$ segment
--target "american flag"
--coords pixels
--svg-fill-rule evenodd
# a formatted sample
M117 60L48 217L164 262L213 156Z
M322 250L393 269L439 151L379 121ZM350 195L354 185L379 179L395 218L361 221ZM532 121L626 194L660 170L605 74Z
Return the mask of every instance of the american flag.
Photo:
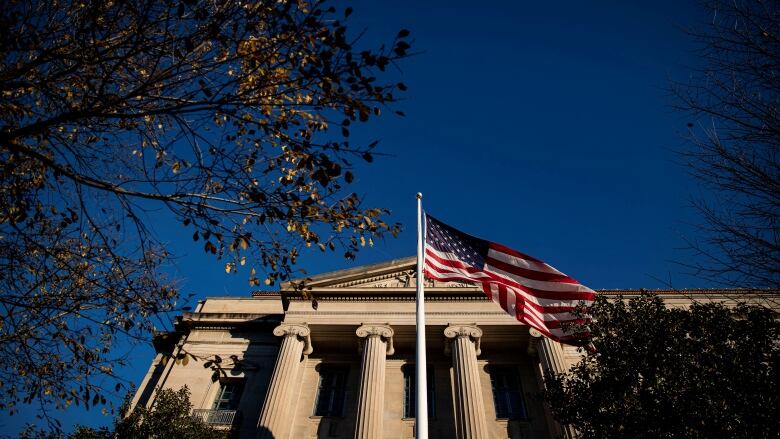
M499 244L474 237L458 230L426 214L425 219L425 273L429 278L440 281L461 281L480 284L486 295L517 320L534 328L553 340L578 345L584 334L566 334L561 326L564 323L585 323L585 318L577 318L573 313L576 306L582 302L588 307L596 297L594 291L542 261Z

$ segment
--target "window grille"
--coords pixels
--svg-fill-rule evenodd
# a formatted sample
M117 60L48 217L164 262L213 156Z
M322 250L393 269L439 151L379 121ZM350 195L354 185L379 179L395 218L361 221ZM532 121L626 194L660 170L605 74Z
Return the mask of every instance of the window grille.
M497 366L491 365L489 369L493 393L494 404L497 418L502 418L527 419L526 409L522 395L522 389L520 381L519 369L515 366Z
M346 386L346 381L348 366L342 365L332 365L324 364L320 366L320 380L315 411L315 416L330 416L337 417L343 415L343 409Z

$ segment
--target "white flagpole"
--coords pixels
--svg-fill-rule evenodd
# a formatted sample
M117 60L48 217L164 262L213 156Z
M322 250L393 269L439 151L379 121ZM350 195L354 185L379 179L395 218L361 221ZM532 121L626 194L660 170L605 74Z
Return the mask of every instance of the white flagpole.
M427 389L427 369L426 348L424 298L424 276L423 272L424 250L424 223L422 213L422 194L418 192L416 197L417 201L417 271L416 312L416 435L416 439L428 439Z

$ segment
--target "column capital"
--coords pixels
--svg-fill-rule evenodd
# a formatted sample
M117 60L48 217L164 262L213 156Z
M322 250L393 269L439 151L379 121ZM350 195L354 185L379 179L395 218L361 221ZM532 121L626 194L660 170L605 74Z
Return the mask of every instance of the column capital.
M444 335L449 339L454 339L463 337L467 337L475 343L475 350L478 357L481 353L481 337L483 334L482 330L474 324L449 324L444 331ZM446 348L444 352L447 352Z
M528 355L532 356L536 356L538 353L538 345L540 340L542 336L542 333L534 328L529 326L529 338L527 350Z
M387 344L386 355L392 355L394 352L393 340L394 330L387 324L379 324L365 323L356 329L356 335L361 338L367 338L373 336L381 337Z
M295 336L302 340L304 343L303 355L310 355L313 351L313 347L311 343L310 333L310 329L305 323L301 324L283 323L273 329L273 334L280 337Z

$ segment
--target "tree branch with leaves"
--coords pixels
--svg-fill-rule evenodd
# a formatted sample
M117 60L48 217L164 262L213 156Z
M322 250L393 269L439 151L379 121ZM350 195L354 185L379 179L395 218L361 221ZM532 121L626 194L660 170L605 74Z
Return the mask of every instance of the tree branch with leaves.
M99 378L112 375L117 357L111 356L118 337L144 338L165 324L158 316L175 309L180 298L174 282L162 276L160 268L171 256L155 233L155 219L164 209L232 273L245 269L251 286L290 280L296 260L304 248L343 252L347 259L385 234L397 235L400 225L386 223L387 209L364 206L360 197L347 188L353 183L355 162L372 162L376 142L366 145L349 142L350 128L391 110L404 84L381 81L410 50L409 31L401 30L388 46L358 50L359 41L349 36L346 23L351 7L341 13L319 1L112 1L10 1L0 12L0 49L0 340L0 408L13 412L18 401L37 401L62 407L75 403L92 404L104 402Z

